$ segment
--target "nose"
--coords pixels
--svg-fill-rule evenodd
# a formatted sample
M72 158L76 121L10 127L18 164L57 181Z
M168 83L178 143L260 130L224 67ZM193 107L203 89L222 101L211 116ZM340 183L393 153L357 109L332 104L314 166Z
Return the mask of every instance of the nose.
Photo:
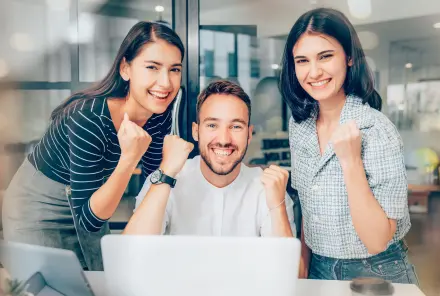
M162 70L159 74L158 78L157 79L157 84L161 87L165 89L169 89L171 85L170 77L169 73L167 69L162 69Z
M312 79L318 79L321 75L322 77L323 72L319 64L317 63L312 63L314 62L310 63L309 77Z
M217 137L218 143L222 145L232 144L231 143L231 132L229 128L227 127L225 127L221 129L220 128Z

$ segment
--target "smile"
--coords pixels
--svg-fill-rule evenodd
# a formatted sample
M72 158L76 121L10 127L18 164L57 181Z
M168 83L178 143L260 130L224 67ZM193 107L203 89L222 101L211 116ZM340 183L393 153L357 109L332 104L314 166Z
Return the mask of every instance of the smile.
M152 91L148 91L149 94L158 99L164 99L168 97L170 93L171 92L164 92Z
M322 80L317 82L313 82L309 83L314 87L317 87L322 86L330 82L331 79L329 78L330 79Z
M231 149L218 149L214 148L212 149L215 154L219 156L230 156L233 152L235 150Z

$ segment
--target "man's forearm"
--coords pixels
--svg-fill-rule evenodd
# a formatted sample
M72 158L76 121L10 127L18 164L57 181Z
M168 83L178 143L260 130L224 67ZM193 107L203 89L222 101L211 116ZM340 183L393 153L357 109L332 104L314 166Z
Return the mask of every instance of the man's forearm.
M274 209L270 211L272 230L273 236L284 237L293 237L291 226L289 221L287 212L285 207L281 206L281 207Z
M142 234L149 235L155 235L162 234L163 223L167 204L171 189L169 185L165 184L158 185L152 185L141 203L132 216L122 234L127 234L138 235Z

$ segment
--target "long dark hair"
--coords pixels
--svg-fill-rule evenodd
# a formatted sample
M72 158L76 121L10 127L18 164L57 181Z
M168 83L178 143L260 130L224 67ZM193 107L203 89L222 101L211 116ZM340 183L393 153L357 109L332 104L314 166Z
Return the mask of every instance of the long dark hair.
M143 46L159 39L167 42L175 46L180 50L183 61L185 49L182 42L178 35L173 30L167 26L159 23L141 21L132 27L123 41L119 49L116 57L111 68L106 76L100 81L88 89L76 93L71 96L54 110L51 115L51 120L64 112L72 103L78 100L87 100L95 98L104 98L108 97L125 98L128 92L128 88L129 82L122 79L120 72L120 65L124 58L128 64L139 54Z
M364 104L367 103L374 109L381 110L382 104L382 100L380 96L374 88L374 79L366 61L364 52L355 29L344 14L336 10L327 8L319 8L307 12L300 17L293 26L288 36L283 55L279 87L284 100L291 109L293 119L297 122L301 122L309 118L311 114L317 107L318 102L311 97L300 85L296 76L293 55L293 48L298 40L303 34L308 32L328 35L334 38L340 43L344 50L347 57L352 60L353 65L348 68L343 88L347 95L355 95L362 98Z

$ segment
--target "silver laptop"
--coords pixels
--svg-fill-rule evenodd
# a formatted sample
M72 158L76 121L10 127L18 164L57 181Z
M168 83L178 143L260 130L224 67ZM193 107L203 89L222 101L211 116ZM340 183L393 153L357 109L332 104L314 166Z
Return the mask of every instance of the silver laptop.
M187 295L195 296L240 295L265 296L269 295L286 296L294 296L299 265L300 253L300 243L298 239L292 238L242 238L220 237L172 236L142 236L108 235L101 240L105 275L108 295L113 296L129 295L133 296L156 295L166 296Z
M0 261L12 278L25 282L28 286L27 290L37 296L77 296L79 295L90 296L94 295L88 282L78 259L72 251L46 247L5 241L0 241Z

